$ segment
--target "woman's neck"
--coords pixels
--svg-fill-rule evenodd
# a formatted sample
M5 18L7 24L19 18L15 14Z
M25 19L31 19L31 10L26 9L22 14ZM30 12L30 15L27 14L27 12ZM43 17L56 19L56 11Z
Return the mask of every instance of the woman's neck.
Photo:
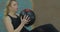
M10 13L8 14L12 17L17 18L16 13Z
M9 15L14 16L16 16L16 13L14 12L10 12Z

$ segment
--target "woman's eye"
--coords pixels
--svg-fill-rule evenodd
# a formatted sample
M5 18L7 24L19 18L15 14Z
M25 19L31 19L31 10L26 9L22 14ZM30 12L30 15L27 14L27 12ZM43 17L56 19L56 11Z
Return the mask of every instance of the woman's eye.
M16 5L15 3L14 6Z

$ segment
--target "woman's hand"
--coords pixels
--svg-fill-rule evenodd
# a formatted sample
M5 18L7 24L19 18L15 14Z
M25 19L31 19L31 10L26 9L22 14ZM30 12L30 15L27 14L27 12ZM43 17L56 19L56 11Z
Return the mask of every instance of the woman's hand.
M26 15L24 15L23 19L21 15L21 23L25 24L24 25L28 23L30 21L30 17L29 17Z

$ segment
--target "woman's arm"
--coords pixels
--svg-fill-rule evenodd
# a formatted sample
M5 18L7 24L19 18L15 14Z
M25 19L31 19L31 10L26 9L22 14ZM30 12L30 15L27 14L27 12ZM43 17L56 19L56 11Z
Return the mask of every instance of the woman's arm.
M29 22L30 20L29 19L31 18L25 15L22 20L22 16L21 19L21 25L14 31L21 31L21 30L25 24Z
M25 24L21 23L18 28L15 29L15 32L20 32L24 25Z
M11 19L7 16L6 18L5 16L4 22L8 31L9 32L21 32L19 31L23 28L24 24L22 22L20 25L17 29L14 30L13 26L11 22Z
M11 19L7 16L4 18L4 22L6 27L8 31L9 32L14 32L13 25L12 27Z
M26 17L24 16L24 18L22 19L22 17L21 17L21 23L18 28L16 28L15 31L11 22L11 19L9 18L9 16L7 16L5 17L4 22L8 31L8 32L20 32L23 27L28 21L29 19L28 16ZM27 18L28 18L28 19ZM26 20L27 19L27 20Z

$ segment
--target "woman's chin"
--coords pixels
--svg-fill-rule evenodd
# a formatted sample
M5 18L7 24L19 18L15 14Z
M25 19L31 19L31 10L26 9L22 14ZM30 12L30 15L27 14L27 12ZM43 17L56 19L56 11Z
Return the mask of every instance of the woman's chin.
M16 13L18 10L15 10Z

